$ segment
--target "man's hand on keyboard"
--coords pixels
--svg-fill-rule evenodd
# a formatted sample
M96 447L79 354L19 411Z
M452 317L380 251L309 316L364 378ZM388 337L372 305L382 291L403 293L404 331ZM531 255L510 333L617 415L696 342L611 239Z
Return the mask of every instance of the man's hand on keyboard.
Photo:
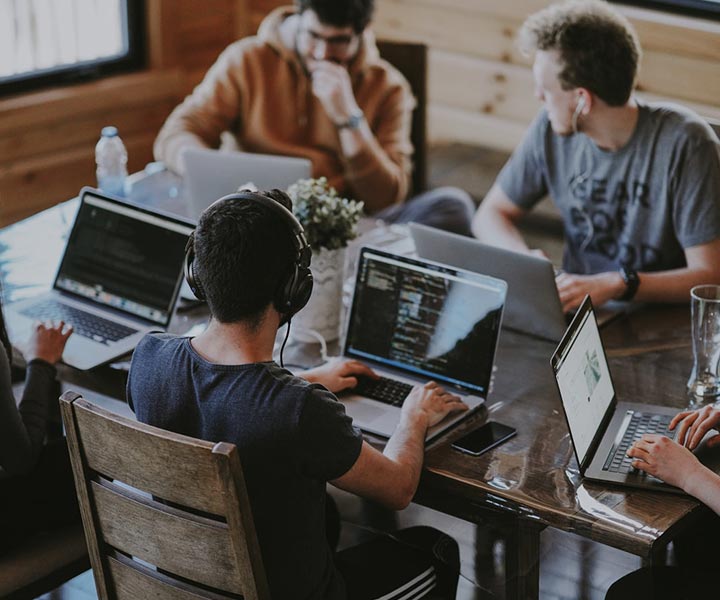
M60 321L59 323L45 322L39 322L35 324L31 336L26 345L25 357L28 362L34 359L40 359L51 364L55 364L61 359L64 348L68 339L73 331L72 326Z
M664 436L656 434L645 434L628 450L627 455L633 458L632 466L675 486L685 490L688 483L695 475L698 470L703 468L695 455L686 448Z
M468 406L458 396L447 391L435 382L431 381L423 385L415 386L405 400L402 407L403 415L410 417L420 416L427 419L427 428L431 427L438 423L450 413L467 410Z
M679 424L677 432L676 441L681 444L692 450L698 446L707 432L713 429L718 429L718 423L720 423L720 410L711 406L707 406L693 411L684 411L675 416L669 425L669 429L672 430ZM708 440L707 445L709 448L720 444L720 435L716 434Z
M354 387L358 384L357 376L360 375L372 378L377 380L378 375L369 367L359 361L353 360L346 360L337 358L329 361L321 366L300 373L297 375L312 383L319 383L335 394Z

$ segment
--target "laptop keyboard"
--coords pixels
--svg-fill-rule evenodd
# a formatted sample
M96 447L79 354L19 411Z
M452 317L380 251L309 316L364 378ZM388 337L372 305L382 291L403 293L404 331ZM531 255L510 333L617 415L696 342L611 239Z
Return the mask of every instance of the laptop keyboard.
M351 391L360 395L391 405L398 407L402 405L405 399L412 389L412 385L393 379L382 377L375 379L369 377L359 376L357 386Z
M664 435L672 439L675 435L675 431L668 431L668 425L673 417L666 415L634 412L631 417L626 430L619 444L614 444L604 463L603 470L616 473L623 473L636 472L631 465L632 458L625 455L629 448L644 434L657 434Z
M63 321L73 326L75 333L101 343L108 345L136 333L136 329L131 328L51 299L49 299L29 306L22 310L22 314L32 319L43 321Z

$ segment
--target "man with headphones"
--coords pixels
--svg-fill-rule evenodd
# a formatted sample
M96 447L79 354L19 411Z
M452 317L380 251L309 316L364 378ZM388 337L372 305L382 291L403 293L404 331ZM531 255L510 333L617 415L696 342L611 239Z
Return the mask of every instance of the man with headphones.
M646 103L633 96L641 50L636 35L629 22L604 1L584 0L549 6L528 18L519 34L521 48L534 55L535 94L543 103L543 108L475 214L472 232L484 242L522 252L530 252L516 225L537 202L549 194L562 215L566 241L562 272L556 280L564 310L576 309L588 292L596 306L612 299L658 302L688 302L690 288L700 283L720 283L720 142L708 124L687 109L665 103Z
M197 296L206 298L212 319L205 332L192 339L166 334L150 334L141 341L134 353L127 388L128 400L141 422L206 440L232 442L238 447L272 598L375 598L407 585L409 590L436 587L453 598L459 569L457 544L445 535L429 528L413 528L334 554L326 535L326 482L399 510L408 504L416 491L422 466L426 430L451 412L467 409L459 398L434 383L416 387L403 404L401 422L382 453L367 444L331 391L321 385L296 377L275 363L272 356L277 329L306 304L313 286L309 268L310 252L302 227L292 214L290 200L281 190L263 193L241 192L218 200L203 213L188 246L185 275ZM373 374L368 367L357 363L328 367L320 378L338 390L355 384L354 374Z

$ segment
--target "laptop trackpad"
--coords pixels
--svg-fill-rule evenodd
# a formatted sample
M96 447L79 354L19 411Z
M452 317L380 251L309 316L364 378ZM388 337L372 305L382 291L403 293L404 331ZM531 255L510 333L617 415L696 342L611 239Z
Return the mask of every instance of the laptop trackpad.
M385 407L376 401L366 399L359 397L353 398L343 398L342 401L345 406L347 414L360 424L369 426L378 419L387 420L388 416L394 412L399 413L397 409L393 410Z

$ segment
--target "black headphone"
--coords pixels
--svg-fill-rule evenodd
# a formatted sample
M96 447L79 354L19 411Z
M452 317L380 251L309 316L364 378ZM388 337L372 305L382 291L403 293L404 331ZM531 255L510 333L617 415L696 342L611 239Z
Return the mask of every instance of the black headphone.
M235 201L248 201L267 207L281 217L291 229L294 247L296 252L290 271L285 279L279 283L273 299L273 305L281 316L281 325L286 323L295 314L305 306L310 298L313 286L313 278L309 267L312 252L305 236L304 229L292 212L277 201L261 194L248 191L243 191L236 194L229 194L216 202ZM186 246L184 265L184 274L190 288L198 299L205 300L206 294L196 271L195 262L194 231L189 237Z

